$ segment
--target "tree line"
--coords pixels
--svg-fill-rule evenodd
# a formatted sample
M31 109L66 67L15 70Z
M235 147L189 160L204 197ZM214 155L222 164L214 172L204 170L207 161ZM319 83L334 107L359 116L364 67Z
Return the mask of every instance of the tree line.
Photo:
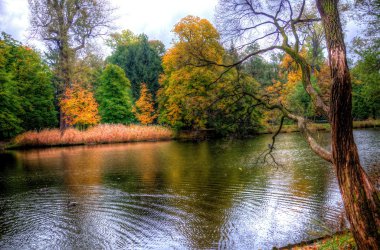
M232 133L245 134L256 130L268 123L275 124L279 122L279 117L259 105L252 105L250 97L240 93L260 92L265 94L269 100L279 100L298 114L302 114L313 120L328 120L314 106L311 98L304 89L302 83L302 70L294 59L286 53L272 53L269 59L257 54L230 70L210 63L229 64L261 49L258 43L253 43L241 50L233 42L223 44L218 30L207 20L192 16L188 16L178 21L173 30L175 37L172 47L167 50L161 41L151 40L144 34L136 35L128 30L111 34L105 43L112 49L112 53L104 60L90 49L83 52L68 66L70 74L68 83L63 84L61 61L54 50L41 55L33 49L22 44L3 32L0 40L2 83L2 103L0 126L1 138L9 138L23 131L57 127L59 119L61 125L83 128L100 123L118 123L125 124L136 123L149 124L156 123L163 124L179 129L216 129L220 134ZM351 71L353 82L353 118L358 119L377 118L380 106L379 85L378 45L357 39L355 43L355 53L359 57ZM314 24L308 27L304 45L299 53L307 62L311 70L311 84L321 95L324 101L328 101L331 85L330 68L323 52L324 45L323 40L319 38L324 36L321 24Z

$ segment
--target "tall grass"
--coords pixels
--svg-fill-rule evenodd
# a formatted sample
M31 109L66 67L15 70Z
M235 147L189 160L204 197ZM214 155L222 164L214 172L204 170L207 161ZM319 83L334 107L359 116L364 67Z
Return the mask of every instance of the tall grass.
M173 131L168 128L160 126L127 125L116 125L105 124L101 125L95 126L83 131L72 128L66 129L63 134L59 129L46 129L39 132L33 131L26 132L16 137L13 141L13 146L23 146L27 147L32 146L54 146L67 145L90 144L113 143L143 141L152 141L172 139L174 135Z

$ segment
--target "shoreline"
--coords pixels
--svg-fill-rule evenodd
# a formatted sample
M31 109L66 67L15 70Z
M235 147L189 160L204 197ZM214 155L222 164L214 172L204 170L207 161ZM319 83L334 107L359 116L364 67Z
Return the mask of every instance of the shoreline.
M213 129L205 129L203 130L184 130L176 132L172 129L172 135L160 138L155 137L149 138L140 138L124 140L110 140L86 142L85 141L65 143L37 144L24 144L18 145L11 142L16 138L9 141L0 141L0 152L7 150L22 150L44 148L59 147L82 146L86 146L110 144L130 143L145 142L151 142L170 141L174 140L179 141L200 141L218 138L219 137ZM354 129L380 128L380 120L370 120L366 121L354 121L353 126ZM314 131L330 131L330 125L327 123L311 123L310 129ZM265 134L271 134L276 132L278 125L274 126L269 126L256 132L251 134L247 137ZM291 133L300 132L296 124L290 125L283 125L281 133Z
M380 128L380 119L375 120L355 121L353 123L353 129L377 128ZM309 129L313 131L330 131L331 129L330 124L328 123L311 123ZM286 133L299 132L298 126L295 124L291 124L293 125L283 125L281 132L282 133ZM278 130L278 125L274 125L276 126L269 126L258 132L260 133L257 134L269 134L274 133Z

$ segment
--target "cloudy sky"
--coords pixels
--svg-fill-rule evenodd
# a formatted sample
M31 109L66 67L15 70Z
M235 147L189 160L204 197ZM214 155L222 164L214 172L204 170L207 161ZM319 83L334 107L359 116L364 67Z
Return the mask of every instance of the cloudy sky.
M171 31L174 25L183 17L187 15L195 15L213 21L215 8L218 0L147 0L143 1L135 0L110 0L111 4L116 8L115 14L118 18L115 22L116 31L120 31L124 29L129 29L138 34L144 33L148 35L150 39L157 39L163 41L168 48L172 39ZM23 42L36 43L36 41L27 41L29 22L28 0L0 0L0 30L10 34L16 39Z
M112 6L116 8L115 16L118 17L115 23L115 32L125 29L130 29L136 34L146 33L150 39L157 39L163 41L168 49L169 48L173 37L171 31L175 23L187 15L193 15L209 19L212 23L214 19L215 10L218 0L147 0L143 1L135 0L110 0ZM0 0L0 30L12 35L15 39L27 44L36 46L41 49L44 47L36 41L28 40L29 17L28 0ZM354 22L348 22L346 27L347 35L346 41L350 41L358 32L359 28ZM109 51L104 53L108 54Z

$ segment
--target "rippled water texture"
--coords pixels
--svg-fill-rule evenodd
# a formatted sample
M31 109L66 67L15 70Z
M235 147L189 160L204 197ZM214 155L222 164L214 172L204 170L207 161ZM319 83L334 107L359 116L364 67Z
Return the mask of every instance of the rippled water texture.
M327 228L337 224L342 204L332 167L313 154L299 134L281 134L277 140L275 158L284 166L276 167L264 165L256 160L270 142L270 135L265 135L251 140L213 141L196 143L172 142L142 143L56 148L11 152L0 154L0 248L40 248L83 249L106 248L161 249L166 248L189 249L219 248L240 249L267 249L317 237L328 232ZM370 130L355 131L363 165L370 174L378 168L380 161L380 131ZM319 138L323 141L327 136L322 134Z

